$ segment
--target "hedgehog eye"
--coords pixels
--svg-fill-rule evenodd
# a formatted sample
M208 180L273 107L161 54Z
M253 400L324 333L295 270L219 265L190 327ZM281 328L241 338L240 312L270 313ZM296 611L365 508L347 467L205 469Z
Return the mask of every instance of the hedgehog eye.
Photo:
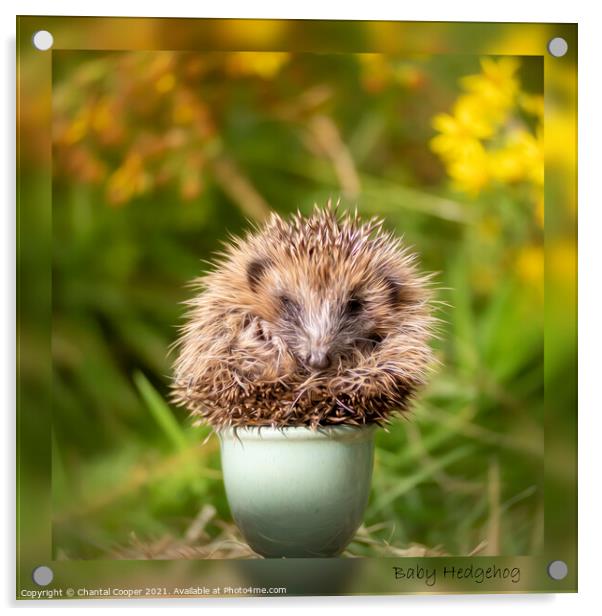
M345 308L345 312L350 315L357 314L364 308L364 301L357 297L351 297L347 302Z
M368 338L373 344L377 345L379 344L383 341L384 337L380 333L376 332L372 332L368 337Z
M296 301L287 295L279 295L279 300L282 311L285 315L290 316L296 316L299 311L299 306Z

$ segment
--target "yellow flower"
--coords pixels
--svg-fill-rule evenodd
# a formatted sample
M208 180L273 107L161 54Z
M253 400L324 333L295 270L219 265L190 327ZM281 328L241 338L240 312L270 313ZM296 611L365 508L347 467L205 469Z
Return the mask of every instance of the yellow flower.
M440 134L431 140L431 147L435 152L448 159L466 155L481 147L478 140L491 137L495 130L495 124L490 116L484 112L483 107L475 97L467 96L461 96L454 105L453 115L445 114L438 114L433 119L433 126Z
M115 101L110 98L105 96L96 103L91 110L90 123L91 128L95 133L98 140L102 143L108 145L114 145L120 142L124 135L126 129L121 121L123 115L117 107Z
M62 136L62 138L66 144L71 145L75 144L83 139L88 132L89 127L91 110L89 106L85 104L79 111Z
M533 95L525 93L522 93L519 98L519 103L523 110L529 114L543 120L544 112L544 99L542 95Z
M487 153L480 143L476 142L478 146L466 151L448 165L448 172L453 181L453 185L456 189L466 193L472 196L477 196L488 184L491 180L489 159Z
M525 130L516 130L509 136L510 147L514 148L522 161L524 168L525 179L529 180L538 186L543 186L544 178L544 153L542 132L539 129L537 137Z
M528 183L533 191L533 203L539 203L538 191L542 190L544 178L544 160L543 137L540 125L536 135L532 134L516 112L519 105L528 113L541 120L543 113L543 100L541 96L522 93L516 73L520 65L515 58L505 57L498 60L486 57L481 60L482 73L465 77L460 82L468 93L460 95L455 104L451 114L438 114L433 119L433 125L439 134L431 139L430 146L443 160L455 188L473 196L477 195L491 183L495 181L505 184ZM536 217L543 218L537 212Z
M507 147L502 149L494 151L490 153L490 165L492 178L503 183L514 183L518 182L524 178L524 168L522 158L517 148L511 147Z
M465 89L482 99L483 105L502 112L510 108L519 89L519 83L515 75L520 63L515 59L508 56L497 61L491 58L481 58L481 64L482 72L477 75L472 75L464 77L461 82Z
M491 172L494 179L504 183L514 183L522 181L529 181L542 187L544 166L543 153L543 144L541 138L537 138L525 129L516 129L509 134L504 147L491 153Z

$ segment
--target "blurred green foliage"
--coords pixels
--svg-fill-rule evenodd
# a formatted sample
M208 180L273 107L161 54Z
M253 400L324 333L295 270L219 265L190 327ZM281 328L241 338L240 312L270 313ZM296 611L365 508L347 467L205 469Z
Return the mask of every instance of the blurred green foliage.
M434 342L441 365L408 421L400 420L378 434L373 487L365 522L376 541L403 547L416 543L452 554L532 554L541 550L543 537L543 221L531 180L506 174L470 193L450 183L445 167L431 148L433 117L451 111L460 91L460 79L481 72L480 58L468 55L407 58L344 54L113 52L53 52L54 145L52 294L54 550L58 558L107 558L135 534L142 541L183 534L204 505L212 503L221 519L231 519L221 480L217 440L206 427L193 427L183 410L166 405L172 358L167 354L182 318L187 282L202 272L228 232L239 233L273 209L286 213L341 196L343 207L357 207L365 216L378 215L419 252L423 269L437 272L441 336ZM516 67L517 92L534 100L542 94L542 65L537 58L522 58ZM504 122L534 136L535 120L516 108L507 108ZM376 553L368 542L352 544L353 553L369 556Z

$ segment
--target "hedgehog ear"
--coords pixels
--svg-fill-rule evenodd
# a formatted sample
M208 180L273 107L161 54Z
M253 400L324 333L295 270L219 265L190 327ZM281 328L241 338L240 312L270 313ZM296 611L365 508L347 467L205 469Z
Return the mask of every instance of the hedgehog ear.
M395 308L405 304L406 305L411 304L417 300L416 292L412 287L405 284L395 275L391 275L382 277L386 287L387 298L389 305Z
M248 263L247 268L247 279L250 289L255 293L259 284L259 283L267 268L271 266L271 262L267 259L261 258L257 258Z
M401 303L403 302L403 286L401 282L394 277L390 276L386 276L383 278L387 291L387 300L390 305L395 308Z

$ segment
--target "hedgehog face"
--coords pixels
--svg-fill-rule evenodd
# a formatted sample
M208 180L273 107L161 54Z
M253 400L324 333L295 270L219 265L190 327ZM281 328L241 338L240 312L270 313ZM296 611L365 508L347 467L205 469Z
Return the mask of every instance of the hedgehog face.
M366 340L370 330L371 321L364 307L364 300L356 293L352 293L347 299L336 293L324 293L319 290L310 290L301 297L294 297L286 292L279 294L280 312L276 329L295 357L306 367L313 370L325 370L332 366L349 359L357 343Z
M252 260L247 266L247 282L253 295L251 315L261 319L261 327L257 331L258 337L276 339L285 346L301 368L311 371L333 371L352 366L356 359L373 351L390 330L391 322L402 318L401 283L394 275L383 275L381 265L373 259L342 262L330 253L327 246L308 255L287 254L277 266L270 259Z

